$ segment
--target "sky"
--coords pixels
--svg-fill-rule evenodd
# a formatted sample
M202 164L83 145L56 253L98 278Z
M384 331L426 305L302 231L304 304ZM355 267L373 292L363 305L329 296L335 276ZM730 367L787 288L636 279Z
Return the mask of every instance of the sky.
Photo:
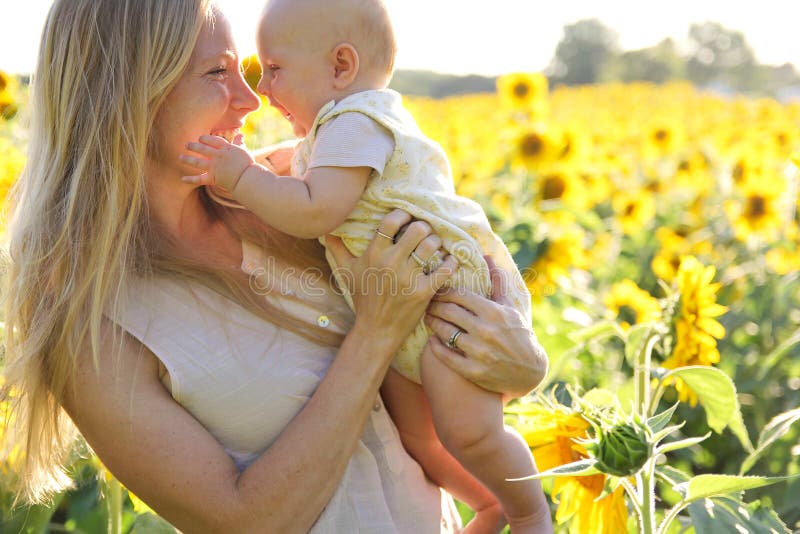
M652 46L665 37L673 37L678 43L685 42L690 24L715 20L727 28L743 32L760 62L766 64L793 63L800 68L800 41L792 6L798 0L761 0L757 2L739 2L728 0L675 0L655 2L647 0L561 0L546 2L530 0L385 0L394 21L399 48L396 66L400 69L421 69L454 74L478 74L491 76L512 72L542 71L549 63L562 36L563 26L587 18L596 18L617 33L621 47L627 50ZM29 73L33 68L41 30L51 0L0 0L0 10L5 20L0 36L0 70L15 73ZM264 0L218 0L234 27L241 56L254 53L255 21Z

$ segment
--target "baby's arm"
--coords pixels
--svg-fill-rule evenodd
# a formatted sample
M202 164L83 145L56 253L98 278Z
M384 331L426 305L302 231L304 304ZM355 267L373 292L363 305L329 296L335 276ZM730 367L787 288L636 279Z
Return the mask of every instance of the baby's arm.
M502 508L496 498L455 459L444 447L435 432L429 404L421 386L407 379L390 367L381 388L382 398L398 430L402 442L408 453L418 462L429 479L469 506L476 513L476 517L469 523L465 532L499 532L505 524Z
M302 238L315 238L329 233L344 222L365 189L372 169L368 167L312 167L303 177L279 176L256 162L244 148L232 144L217 136L201 136L198 142L189 143L186 148L203 156L182 155L181 160L193 167L206 172L200 175L184 177L185 182L208 185L219 185L230 191L234 198L271 226L285 233Z

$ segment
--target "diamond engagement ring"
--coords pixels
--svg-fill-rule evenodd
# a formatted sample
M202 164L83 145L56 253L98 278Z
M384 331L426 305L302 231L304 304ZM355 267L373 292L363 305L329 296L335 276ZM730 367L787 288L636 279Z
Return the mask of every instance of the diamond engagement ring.
M458 329L450 336L450 337L447 343L448 348L455 350L457 350L457 348L456 343L458 338L463 332L462 330Z
M422 268L424 273L428 266L427 262L426 262L419 257L416 253L412 251L410 257Z

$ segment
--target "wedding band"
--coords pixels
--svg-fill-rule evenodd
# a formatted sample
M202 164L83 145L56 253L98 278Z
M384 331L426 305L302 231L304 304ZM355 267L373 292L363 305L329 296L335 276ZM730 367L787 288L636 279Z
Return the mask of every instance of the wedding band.
M393 242L394 242L394 238L384 233L377 229L375 231L376 235L383 237Z
M427 266L427 262L426 262L419 257L416 253L412 251L410 256L421 268L422 266L423 272L424 272Z
M453 349L453 350L457 349L456 344L456 342L458 338L463 332L462 330L458 329L450 336L450 337L447 343L448 348Z
M440 259L439 252L435 251L425 263L425 266L423 266L423 273L427 275L436 270L441 265Z

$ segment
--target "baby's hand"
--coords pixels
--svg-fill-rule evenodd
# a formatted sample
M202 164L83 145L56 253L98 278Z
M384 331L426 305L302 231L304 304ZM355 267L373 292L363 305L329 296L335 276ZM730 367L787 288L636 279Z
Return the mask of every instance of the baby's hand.
M184 182L205 185L219 185L230 191L234 189L243 172L251 165L255 163L253 157L242 147L233 144L218 136L204 135L199 138L199 142L190 142L186 145L189 150L206 157L199 157L192 155L181 154L179 157L183 162L204 172L198 175L186 176L182 178Z

